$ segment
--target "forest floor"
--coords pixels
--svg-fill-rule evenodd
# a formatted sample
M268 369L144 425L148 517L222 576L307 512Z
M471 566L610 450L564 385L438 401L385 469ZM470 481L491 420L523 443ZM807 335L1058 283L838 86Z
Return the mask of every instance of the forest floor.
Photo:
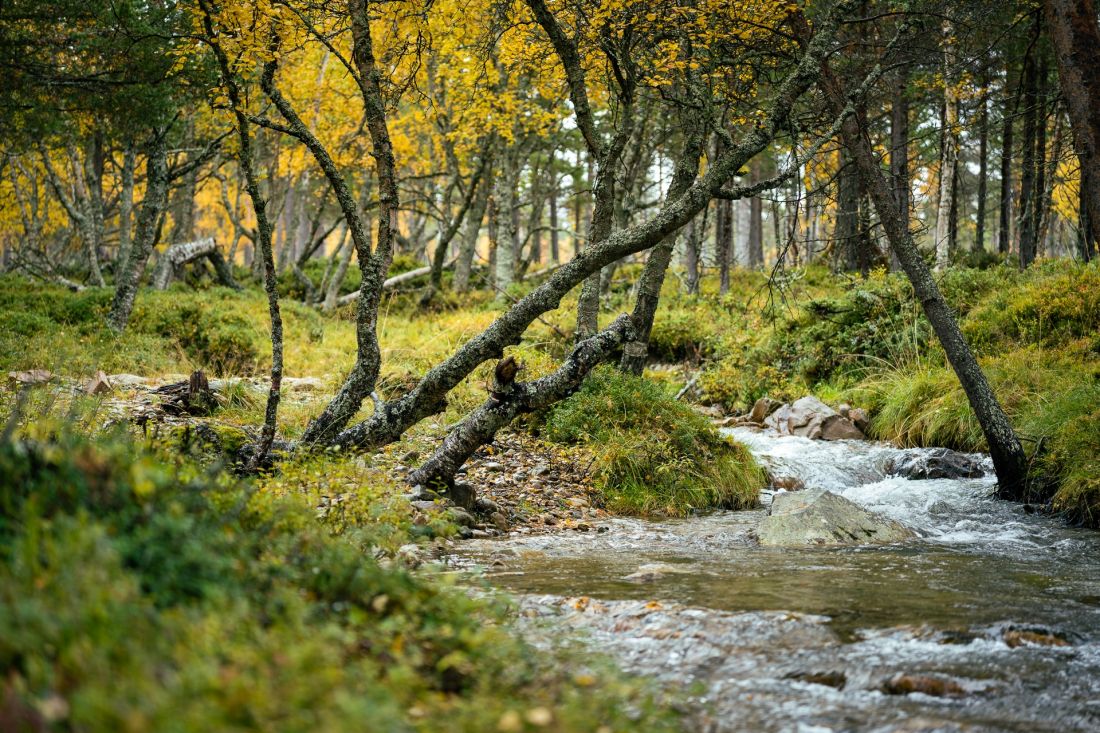
M507 613L493 602L460 600L445 577L407 571L457 539L508 532L598 532L614 514L672 515L754 505L765 478L745 449L718 436L710 417L743 413L761 395L788 401L808 394L869 409L871 438L980 451L983 437L904 280L884 273L843 281L822 269L807 267L768 281L762 274L737 272L726 296L708 279L700 296L684 295L671 277L655 322L646 379L627 378L609 366L596 370L578 394L548 412L523 418L476 454L463 473L482 501L473 515L412 499L404 477L484 395L491 365L485 365L451 393L445 412L414 427L401 441L366 455L324 451L294 457L252 481L226 469L262 420L267 354L263 292L177 285L165 293L142 292L128 332L116 337L102 325L110 290L74 292L0 278L0 370L11 373L0 399L11 441L5 442L0 534L49 559L44 566L6 553L0 585L23 595L28 615L0 620L0 658L11 651L40 661L19 671L20 689L37 690L32 711L48 710L61 679L84 697L66 696L66 716L103 729L138 711L152 721L194 704L207 728L244 710L264 721L300 713L306 703L283 690L271 664L319 671L309 655L340 659L340 634L372 638L350 670L323 664L320 673L340 677L308 707L347 695L399 701L372 713L381 728L535 730L551 719L559 730L635 730L640 716L660 730L667 705L642 682L627 680L587 655L582 664L542 652L513 669L522 641L510 636ZM1044 263L1022 274L1009 266L948 271L940 281L1048 488L1036 501L1072 521L1097 525L1100 512L1100 266ZM378 391L388 398L407 390L419 374L490 323L504 305L482 291L423 313L412 290L389 297L379 319L384 365ZM284 285L287 390L280 411L280 434L292 441L332 395L354 358L354 326L349 309L328 315L298 302L290 279ZM200 624L231 617L255 636L249 641L222 627L216 646L127 648L120 686L140 696L158 664L186 670L229 653L254 690L233 700L214 678L171 685L131 706L96 706L113 694L96 670L114 665L95 641L92 661L65 662L71 640L114 637L139 608L154 635L183 640ZM573 302L567 301L508 351L524 364L521 380L547 374L569 349ZM211 375L220 398L212 414L198 421L165 414L151 390L199 368ZM603 319L629 307L628 272L606 296ZM310 651L277 662L263 655L288 643ZM124 590L82 598L71 589L106 583ZM333 702L332 728L364 714ZM96 395L82 389L102 370L112 387ZM32 369L50 372L46 385L21 390ZM275 623L259 628L260 607L284 607ZM35 615L59 619L53 631L27 625ZM309 558L323 555L335 571L323 570ZM37 657L43 648L63 649L63 656ZM205 486L201 500L184 489Z

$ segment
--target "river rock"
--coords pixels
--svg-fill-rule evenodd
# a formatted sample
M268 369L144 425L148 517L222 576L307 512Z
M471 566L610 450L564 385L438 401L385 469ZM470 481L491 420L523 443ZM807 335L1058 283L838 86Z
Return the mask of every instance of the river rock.
M108 379L113 386L120 388L129 389L148 386L152 384L152 380L148 378L132 374L124 373L108 375Z
M966 690L956 681L952 679L919 674L907 674L899 673L884 682L881 690L889 695L908 695L914 693L919 693L935 697L962 697L967 694Z
M820 489L778 493L773 498L769 516L760 521L755 533L760 544L770 546L839 545L881 544L905 541L916 536L912 530L888 518L875 514L836 494Z
M314 377L284 377L282 381L283 387L291 391L310 392L322 390L324 385L321 379Z
M747 418L748 422L756 424L763 425L767 417L768 417L783 405L781 403L768 397L761 397L753 405Z
M33 369L26 371L14 371L8 373L9 380L13 385L24 386L33 386L48 383L54 379L54 374L48 370L38 369Z
M977 478L985 474L980 458L943 448L937 448L931 450L908 454L891 460L886 467L888 473L911 479L946 479Z
M653 582L671 574L682 574L694 572L689 566L658 562L642 565L633 573L622 578L628 582L643 583Z
M781 434L826 440L863 440L867 437L857 428L853 422L816 398L808 395L790 404L784 404L764 420L764 424L774 429Z
M108 377L103 371L98 371L90 380L85 383L84 388L85 393L91 395L99 395L111 391L113 387Z

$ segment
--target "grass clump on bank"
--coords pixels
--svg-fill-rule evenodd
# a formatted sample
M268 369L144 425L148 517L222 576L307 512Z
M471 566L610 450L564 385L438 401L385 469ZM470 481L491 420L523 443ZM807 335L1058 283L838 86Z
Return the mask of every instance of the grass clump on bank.
M578 392L552 409L545 420L545 435L555 442L583 444L594 452L594 466L609 509L620 513L683 515L691 511L719 508L739 509L755 506L764 476L746 448L720 435L708 420L683 403L678 402L651 381L627 375L611 367L603 367L593 372Z
M293 730L496 731L504 721L525 721L533 709L557 731L667 729L648 695L591 661L570 660L570 672L556 653L536 654L507 628L504 607L472 598L440 577L414 573L398 563L376 559L375 542L351 521L334 528L316 517L316 508L289 491L282 495L170 453L137 445L121 434L90 441L61 425L37 425L0 445L0 672L4 677L3 718L16 728L137 731L188 730Z

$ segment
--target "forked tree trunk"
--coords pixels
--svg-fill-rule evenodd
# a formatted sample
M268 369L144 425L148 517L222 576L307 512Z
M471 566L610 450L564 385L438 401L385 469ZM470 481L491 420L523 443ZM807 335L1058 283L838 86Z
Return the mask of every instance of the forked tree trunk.
M548 279L514 304L482 332L465 343L449 357L430 369L411 391L396 399L377 404L373 415L324 442L347 448L383 445L399 438L408 428L444 407L447 394L487 359L501 356L505 347L518 342L529 325L543 313L558 306L567 293L600 268L623 257L649 249L690 221L753 157L761 152L788 123L790 111L808 88L819 80L821 64L834 42L836 19L831 12L821 18L818 35L809 41L795 69L777 87L765 111L734 147L712 161L701 178L696 179L700 162L698 154L682 156L676 163L693 182L682 195L667 201L652 217L588 246L569 262L554 271ZM588 100L573 90L574 104L582 134L595 133L589 110L582 115ZM579 66L579 57L576 64L565 64L575 71ZM556 27L556 21L550 15L550 28ZM537 0L528 0L529 5L541 5ZM744 195L755 195L760 190L750 190ZM825 141L818 140L815 150ZM301 441L307 446L314 441Z
M554 373L530 382L495 381L489 398L452 429L439 447L419 468L409 474L408 483L446 492L452 487L455 473L477 448L491 441L498 431L509 424L518 415L547 407L567 397L579 388L591 369L607 359L619 345L632 337L632 320L624 314L601 332L578 343Z
M891 185L876 159L865 121L861 116L849 115L842 126L843 143L853 154L888 239L911 283L917 298L934 330L979 422L987 442L999 482L998 493L1003 498L1025 501L1029 498L1026 457L1019 440L963 335L953 314L900 215ZM841 114L846 107L846 94L842 84L825 63L823 67L823 90L834 113Z

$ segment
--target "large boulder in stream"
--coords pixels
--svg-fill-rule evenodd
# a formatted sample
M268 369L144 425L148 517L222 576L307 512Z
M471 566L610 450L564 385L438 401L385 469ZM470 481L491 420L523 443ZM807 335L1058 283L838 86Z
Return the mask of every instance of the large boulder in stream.
M803 491L778 493L774 496L769 515L760 522L755 533L761 545L780 546L885 544L909 540L916 536L913 531L901 524L885 517L872 513L843 497L823 489L812 489Z
M865 440L866 436L850 419L842 415L815 397L806 396L790 404L784 404L767 417L764 424L775 429L779 434L826 440Z

